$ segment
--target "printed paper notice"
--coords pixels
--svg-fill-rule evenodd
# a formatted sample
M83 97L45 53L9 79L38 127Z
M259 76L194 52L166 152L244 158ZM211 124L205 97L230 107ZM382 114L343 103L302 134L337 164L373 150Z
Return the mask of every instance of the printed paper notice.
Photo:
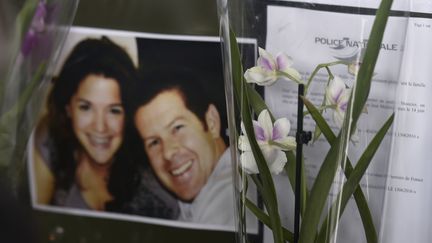
M389 19L374 74L366 111L361 117L357 128L359 142L350 144L349 159L355 163L378 130L391 114L396 110L396 119L392 131L388 133L373 160L361 184L373 216L374 222L381 236L380 242L429 242L432 237L430 229L432 212L430 205L432 198L432 192L428 187L431 183L432 167L429 163L427 147L432 141L426 129L432 122L432 116L427 113L432 101L430 84L432 55L432 20L423 18L411 18L393 15ZM360 60L367 43L374 16L277 6L268 6L267 39L266 50L275 55L283 51L293 58L295 68L302 74L303 79L307 79L318 64L333 62L339 60ZM280 81L265 90L266 101L277 117L287 116L294 127L297 115L297 85L288 81ZM355 202L351 201L348 205L341 220L336 242L365 242L363 227ZM306 169L310 188L329 147L325 139L321 137L317 142L304 148ZM322 105L325 87L328 81L327 71L323 70L316 75L307 97L317 106ZM355 77L344 64L330 67L333 74L342 78L352 88ZM339 130L332 118L332 112L328 111L323 114L334 131ZM335 178L335 189L330 192L330 201L337 192L337 188L344 180L343 176ZM313 120L306 116L304 130L313 131L315 127Z

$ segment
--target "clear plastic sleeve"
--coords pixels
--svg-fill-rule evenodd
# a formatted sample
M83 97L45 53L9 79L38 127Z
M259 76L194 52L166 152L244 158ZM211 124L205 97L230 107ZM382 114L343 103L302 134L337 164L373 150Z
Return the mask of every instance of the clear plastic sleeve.
M389 15L392 1L378 1L363 3L356 1L337 3L326 1L218 1L225 72L231 144L233 160L237 171L236 189L239 215L239 237L242 243L247 240L242 213L251 210L264 227L263 236L265 242L378 242L383 224L384 201L388 193L389 164L392 160L394 137L394 113L397 109L396 92L400 92L400 80L409 20L407 16L410 4L398 2L393 7L399 10ZM252 185L256 186L259 196L256 200L244 196ZM256 52L249 52L242 44L245 39L256 44ZM304 95L300 93L300 86L304 86Z
M7 187L17 192L17 188L25 177L25 157L26 145L38 115L47 85L51 79L52 72L74 16L78 1L74 0L59 1L53 0L29 1L2 1L0 10L1 14L1 46L2 52L0 84L0 152L1 156L0 163L1 177Z

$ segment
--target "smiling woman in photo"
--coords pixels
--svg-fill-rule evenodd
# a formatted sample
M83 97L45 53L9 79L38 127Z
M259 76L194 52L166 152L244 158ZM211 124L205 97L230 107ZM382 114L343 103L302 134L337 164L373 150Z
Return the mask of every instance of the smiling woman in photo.
M128 119L124 111L127 104L126 88L135 80L135 67L128 54L121 48L103 36L103 39L90 39L84 40L77 44L65 62L58 76L55 80L47 102L47 115L43 118L36 131L34 160L37 200L39 204L48 204L78 208L100 210L107 210L108 205L118 205L120 201L126 201L132 196L134 187L138 184L137 165L128 155L125 149L126 134ZM119 190L119 188L128 188L128 190Z

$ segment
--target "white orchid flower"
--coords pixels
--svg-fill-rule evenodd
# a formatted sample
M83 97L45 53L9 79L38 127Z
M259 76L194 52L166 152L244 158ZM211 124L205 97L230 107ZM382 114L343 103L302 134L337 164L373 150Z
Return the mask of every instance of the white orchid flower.
M337 126L341 127L343 123L344 117L347 109L349 98L351 93L351 89L346 86L342 79L337 76L335 76L329 83L325 90L325 102L326 106L331 106L334 110L333 115L333 119Z
M357 76L359 70L361 65L364 58L365 50L367 49L363 48L355 48L352 52L352 48L345 48L341 49L337 49L334 51L338 52L342 52L347 51L349 52L345 54L341 53L335 53L335 58L346 63L346 64L348 68L348 73L354 76Z
M280 78L292 80L298 83L302 83L300 74L298 71L291 67L293 63L291 58L286 55L287 54L282 53L273 58L273 56L265 50L259 47L259 57L257 61L257 65L247 70L244 75L245 78L248 83L255 83L262 86L272 85L275 82Z
M254 130L257 142L261 150L268 165L270 172L274 174L279 174L283 169L287 161L284 151L294 150L296 147L296 142L294 137L288 135L290 128L290 121L286 118L280 118L273 124L268 110L263 110L258 117L258 121L253 121ZM258 167L251 148L243 123L242 122L241 127L243 135L239 136L239 149L243 152L240 156L241 167L249 174L255 174L259 173Z
M353 62L349 64L348 65L348 73L354 76L357 76L359 70L361 65L361 62Z

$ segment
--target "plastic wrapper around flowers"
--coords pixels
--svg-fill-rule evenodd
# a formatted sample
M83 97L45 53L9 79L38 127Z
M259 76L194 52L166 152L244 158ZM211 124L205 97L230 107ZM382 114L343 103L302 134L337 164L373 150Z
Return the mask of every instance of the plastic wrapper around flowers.
M355 1L349 6L307 3L300 1L233 1L219 0L218 4L221 30L230 131L232 153L237 170L236 187L239 219L238 232L242 242L247 241L244 213L250 211L255 215L263 226L262 234L265 242L379 242L383 205L386 193L386 179L390 161L391 136L394 117L395 97L405 38L405 31L397 31L408 21L404 17L388 22L392 0L376 1L374 8L364 8ZM256 52L249 52L239 43L254 43ZM247 191L256 187L259 198L248 198ZM303 138L311 136L311 142Z
M0 167L1 177L14 188L22 177L24 167L25 147L40 108L46 87L51 77L51 73L65 38L73 19L78 2L77 0L28 0L26 1L2 1L0 10L1 14L1 42L0 46L2 54L0 80Z

